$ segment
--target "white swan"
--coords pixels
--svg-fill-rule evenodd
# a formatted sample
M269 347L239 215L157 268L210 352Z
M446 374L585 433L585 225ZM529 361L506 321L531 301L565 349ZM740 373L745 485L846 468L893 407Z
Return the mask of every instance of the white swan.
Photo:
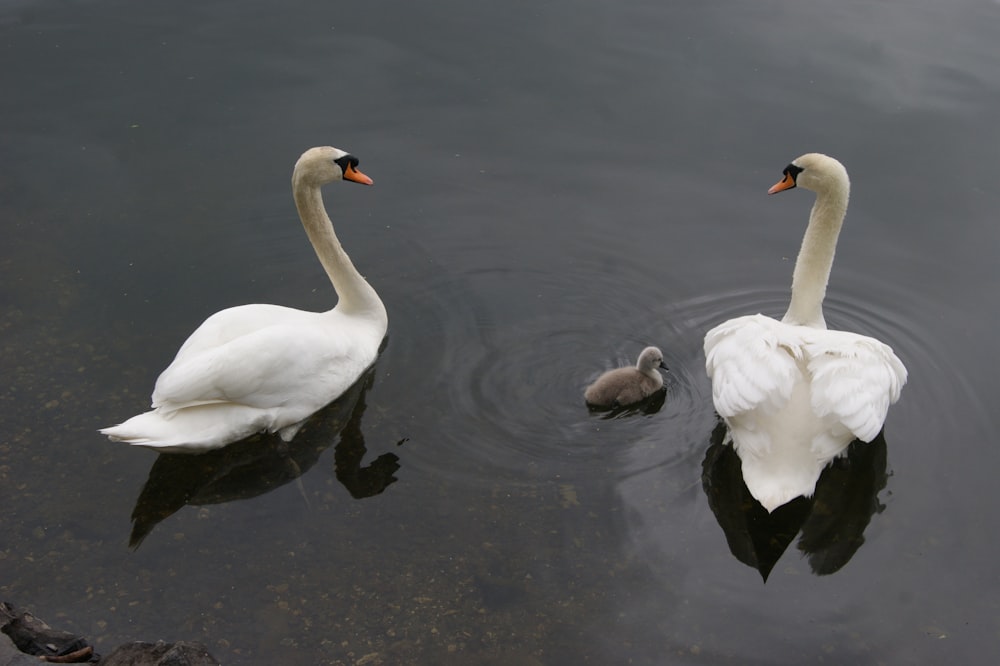
M604 373L587 388L584 395L586 403L591 407L608 409L636 404L647 398L663 386L663 379L657 368L667 369L660 349L651 346L643 349L638 358L636 366L612 369Z
M849 180L843 165L831 157L814 153L801 156L784 169L784 179L770 188L769 194L799 186L816 192L816 198L795 266L789 307L781 322L759 314L731 319L712 329L705 336L706 369L712 383L714 406L729 428L729 434L742 463L742 472L749 491L769 512L800 495L811 496L822 469L855 439L870 442L882 429L889 405L897 400L908 374L890 347L873 338L852 333L826 330L822 307L839 233L848 206Z
M335 147L318 147L307 150L296 163L292 178L294 198L303 226L339 297L336 307L320 314L275 305L253 304L226 309L212 315L185 341L171 364L159 375L152 396L152 410L138 415L121 424L100 430L113 440L163 451L196 453L223 446L260 431L278 432L286 442L293 438L307 417L342 394L375 360L387 328L387 313L377 293L360 275L341 246L322 202L321 185L343 179L371 186L373 180L357 170L358 158Z

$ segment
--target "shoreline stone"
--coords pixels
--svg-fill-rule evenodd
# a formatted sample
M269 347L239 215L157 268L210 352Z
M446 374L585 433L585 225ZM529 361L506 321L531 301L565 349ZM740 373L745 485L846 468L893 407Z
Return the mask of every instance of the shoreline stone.
M53 628L29 612L19 609L7 602L1 602L0 607L0 666L27 666L42 663L88 663L103 666L221 666L204 645L196 642L179 641L174 643L159 641L153 643L137 641L123 644L114 649L107 657L101 658L84 638Z

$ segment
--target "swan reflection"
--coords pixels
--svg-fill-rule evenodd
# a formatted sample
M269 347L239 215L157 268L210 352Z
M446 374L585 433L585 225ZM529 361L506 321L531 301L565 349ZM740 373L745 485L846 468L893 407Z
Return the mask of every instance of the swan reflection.
M726 425L720 422L712 433L710 446L703 462L702 484L711 509L724 532L731 552L740 561L758 570L765 582L774 566L792 541L801 532L797 547L806 556L813 574L830 575L845 566L864 542L863 533L873 515L886 507L879 502L878 494L887 484L887 446L882 432L870 444L856 440L850 444L845 455L832 461L822 473L811 498L800 496L769 513L751 495L743 479L740 459L731 445L725 444Z
M164 453L158 456L141 491L132 514L133 523L129 545L136 549L157 524L186 505L206 505L256 497L292 481L301 483L300 478L340 436L334 449L335 476L354 498L359 499L379 494L396 481L395 472L400 468L398 455L389 452L381 454L365 467L361 464L367 450L360 424L366 407L365 397L373 382L374 365L342 396L313 415L293 441L285 443L277 435L259 434L229 446L198 455Z

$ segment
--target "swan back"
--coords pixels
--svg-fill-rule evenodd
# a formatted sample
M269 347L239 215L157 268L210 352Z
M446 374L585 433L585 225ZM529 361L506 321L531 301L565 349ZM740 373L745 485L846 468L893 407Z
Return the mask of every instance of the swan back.
M907 378L906 369L890 347L873 338L849 332L824 330L789 324L758 314L729 320L710 330L705 339L706 369L711 380L716 411L726 421L732 441L742 461L744 479L752 495L769 511L801 495L810 496L825 465L843 452L855 438L868 442L875 438L883 426L890 405L896 401Z

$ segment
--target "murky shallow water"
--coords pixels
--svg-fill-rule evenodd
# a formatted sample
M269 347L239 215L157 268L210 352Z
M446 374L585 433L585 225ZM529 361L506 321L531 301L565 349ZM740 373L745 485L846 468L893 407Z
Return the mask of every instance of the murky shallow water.
M117 2L9 5L0 11L3 56L0 142L2 369L0 463L0 594L61 628L83 632L103 651L127 639L201 640L227 664L922 663L977 662L999 643L995 537L989 528L998 384L991 352L997 309L994 159L1000 5L970 0L961 4L892 2L875 8L744 7L742 3L674 8L645 3L463 3L269 7L217 3L139 9ZM715 422L700 348L705 329L730 316L760 311L780 315L811 197L803 192L763 196L788 161L808 149L831 152L848 164L855 186L826 306L831 325L886 339L907 364L911 378L885 430L885 474L869 486L860 547L834 574L815 576L794 539L767 578L735 558L708 496L703 471ZM241 455L178 462L106 442L94 430L143 408L156 375L196 324L221 307L257 300L313 309L329 308L333 297L294 217L287 175L303 148L328 141L358 153L376 188L329 187L326 198L345 245L388 305L391 335L366 387L319 417L286 458L258 440ZM600 370L630 361L645 344L659 344L670 367L667 400L658 412L607 420L586 412L581 390ZM134 510L146 535L138 549L128 549Z

